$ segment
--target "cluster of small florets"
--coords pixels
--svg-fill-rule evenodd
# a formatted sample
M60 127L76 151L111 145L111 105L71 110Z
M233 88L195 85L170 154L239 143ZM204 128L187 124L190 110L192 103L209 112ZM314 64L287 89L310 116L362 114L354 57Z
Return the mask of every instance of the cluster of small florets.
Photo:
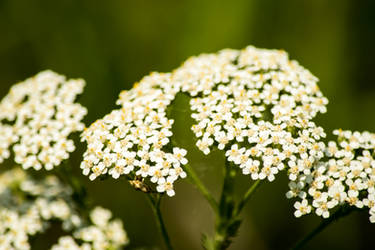
M302 200L298 201L294 205L296 209L295 214L296 217L315 211L316 214L324 218L328 218L333 208L346 204L359 209L367 207L369 210L371 222L375 223L375 135L368 132L353 132L349 131L335 130L334 134L338 136L337 142L331 141L326 148L324 161L320 161L314 165L313 170L310 174L301 174L293 181L289 185L291 190L287 194L287 198L298 197Z
M175 194L173 183L178 179L187 176L181 167L187 163L186 150L172 146L170 138L172 134L171 127L174 121L167 118L166 113L167 106L171 103L179 89L170 83L170 74L153 73L143 79L129 91L123 91L117 103L123 105L121 109L115 110L101 119L96 121L83 133L82 138L88 144L81 167L84 174L93 180L99 176L108 174L116 179L125 174L129 178L135 178L130 182L135 187L145 192L157 191L161 193L166 192L170 197Z
M91 248L83 248L86 249L107 249L95 246L109 246L117 248L127 243L127 237L120 221L110 221L111 213L105 209L97 208L92 211L91 216L92 225L87 226L76 211L76 208L71 198L71 188L61 184L55 176L49 176L42 180L36 180L26 175L26 173L20 169L16 168L0 175L0 243L1 249L30 249L29 238L44 232L49 226L51 221L58 220L62 222L62 228L67 232L74 231L73 236L77 239L85 240L91 244ZM89 237L95 238L95 240L89 240Z
M157 191L173 195L173 181L186 175L180 166L187 162L184 149L174 148L172 155L170 143L172 121L166 117L167 106L173 101L177 93L181 91L193 97L190 104L193 112L192 117L198 122L191 127L198 139L196 146L207 155L214 145L226 152L227 160L235 163L241 168L244 174L251 174L252 179L264 179L273 180L276 173L285 168L286 163L290 169L291 175L297 175L299 171L308 171L315 159L321 157L322 144L317 142L325 135L322 128L316 126L311 120L318 112L326 112L327 99L323 97L316 83L317 79L294 61L289 61L286 52L248 47L242 51L224 50L216 54L208 54L190 58L179 68L170 74L154 73L146 77L131 90L122 92L117 103L122 105L122 109L114 111L92 125L83 133L83 139L89 144L81 167L86 175L93 179L103 174L109 174L116 178L123 174L135 173L140 178L151 177L151 181L158 184Z
M0 162L9 157L9 147L14 144L15 161L26 169L32 167L37 170L43 167L49 170L56 166L69 157L69 153L73 151L75 148L72 140L68 138L71 133L83 130L84 126L81 121L87 111L80 104L74 103L77 96L82 93L85 83L82 79L74 80L66 80L64 76L59 75L51 71L43 71L35 76L13 86L8 94L4 97L0 103L0 128L1 132L0 153Z
M62 221L64 229L68 230L81 224L81 220L71 207L69 199L66 198L70 196L71 190L61 185L57 179L53 176L48 177L42 181L37 181L30 178L20 169L16 169L8 171L0 175L0 245L5 249L30 249L29 241L29 237L42 232L48 227L48 221L55 219Z
M10 156L10 152L9 148L13 142L14 143L17 139L17 136L14 135L12 126L5 124L1 124L0 122L0 139L1 137L0 144L0 163L1 163Z
M96 207L90 214L90 218L92 225L84 227L74 232L73 236L64 236L59 239L58 243L52 247L52 250L63 250L67 249L76 250L91 250L114 249L120 249L129 242L127 235L123 228L122 222L119 220L111 220L113 214L108 210L100 207Z
M313 161L321 156L322 143L318 140L325 136L323 129L315 125L311 120L320 112L326 112L327 99L323 97L316 83L317 79L308 71L302 67L295 61L290 61L287 54L283 51L259 49L252 47L248 47L242 51L224 50L216 54L203 55L189 59L185 64L174 72L173 81L181 85L182 90L188 92L193 98L190 103L193 112L192 116L197 123L191 127L198 139L196 145L204 154L208 154L214 145L225 152L227 160L234 163L240 167L244 174L250 174L253 180L267 178L270 182L275 178L275 174L287 167L291 176L310 169Z

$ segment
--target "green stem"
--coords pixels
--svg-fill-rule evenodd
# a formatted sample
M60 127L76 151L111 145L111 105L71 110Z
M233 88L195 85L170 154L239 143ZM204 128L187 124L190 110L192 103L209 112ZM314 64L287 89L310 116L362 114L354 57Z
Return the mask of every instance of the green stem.
M235 236L238 230L242 220L237 218L234 213L236 207L236 203L234 199L234 192L236 172L236 168L227 162L224 168L224 179L222 191L220 199L219 208L219 212L216 218L215 227L215 233L213 238L204 238L204 247L208 250L223 250L228 248L231 243L231 239Z
M224 171L224 179L223 188L220 200L219 211L219 215L216 219L215 232L215 236L211 239L205 239L205 246L207 250L223 250L228 248L231 243L231 239L236 236L237 233L241 224L242 220L239 216L242 210L245 205L250 199L258 188L262 182L262 180L258 180L254 182L246 192L240 202L237 205L234 199L234 195L235 179L237 171L236 167L227 162Z
M261 183L262 183L262 180L259 179L253 183L247 191L240 202L236 209L235 214L237 216L239 215L243 208L253 195L258 188L259 188Z
M161 201L161 197L160 194L156 194L156 195L155 199L152 195L153 194L147 194L148 200L150 201L151 207L153 211L157 221L158 228L162 236L167 250L173 250L173 248L165 226L164 222L160 208Z
M316 228L295 244L295 246L291 248L291 250L295 250L300 249L304 246L313 238L322 231L329 225L333 222L349 214L353 211L354 211L354 208L346 205L343 205L327 219L323 219L322 221Z
M187 164L187 165L184 166L184 169L194 186L197 188L208 202L213 210L214 210L215 214L218 214L219 212L219 208L217 203L213 196L211 194L201 181L194 170L191 166Z
M226 164L225 168L224 169L224 181L221 195L220 200L219 208L220 212L220 216L226 218L232 217L233 213L233 209L235 208L234 193L235 181L236 173L236 169L232 166L230 164Z

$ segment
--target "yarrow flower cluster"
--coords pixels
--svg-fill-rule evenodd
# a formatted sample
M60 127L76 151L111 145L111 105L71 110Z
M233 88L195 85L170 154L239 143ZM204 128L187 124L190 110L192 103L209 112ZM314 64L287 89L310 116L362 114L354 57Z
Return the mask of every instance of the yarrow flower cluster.
M166 117L166 108L174 98L179 89L177 85L171 85L170 74L153 73L143 79L129 91L123 91L117 104L123 105L121 109L113 111L102 119L98 120L85 130L82 137L88 144L81 167L85 175L89 175L90 179L93 180L101 175L109 174L116 179L123 175L133 176L134 178L131 182L136 188L146 192L156 191L161 193L166 192L170 197L175 194L173 183L179 178L185 178L186 174L181 167L187 163L185 149L172 146L170 138L172 134L171 127L174 121ZM145 183L156 184L156 189Z
M55 245L50 249L55 250L63 250L67 249L74 250L89 250L116 249L120 249L129 242L126 234L123 228L122 222L119 220L111 220L112 215L110 211L106 209L100 207L96 207L90 214L90 218L92 225L81 228L74 232L73 236L64 236L59 239L58 244Z
M193 97L190 103L192 115L196 122L191 128L198 139L196 146L207 155L214 145L226 152L227 160L239 166L245 174L250 174L253 179L264 179L273 180L276 173L285 168L286 161L291 172L295 175L310 168L315 158L319 157L322 145L317 141L326 135L323 130L311 121L319 112L326 112L327 99L322 95L316 83L317 79L308 71L294 61L290 61L286 53L282 51L258 49L250 46L241 51L231 50L223 50L216 54L207 54L190 58L179 68L170 74L153 73L138 83L129 91L123 91L117 103L122 105L122 109L112 111L109 115L91 125L83 134L83 140L89 144L81 167L84 173L94 179L99 176L109 174L114 178L131 173L140 178L150 177L151 182L157 183L157 191L162 192L166 191L170 196L174 195L173 182L186 174L181 167L188 162L185 158L186 150L171 146L171 127L174 121L166 117L166 109L179 91Z
M73 231L74 238L87 242L79 249L106 249L101 246L117 248L124 245L128 242L125 231L123 230L121 222L117 220L109 222L111 215L109 211L101 208L94 209L91 214L91 220L94 225L89 225L82 219L77 211L71 198L71 189L59 182L55 176L49 176L42 180L36 180L27 175L20 169L16 168L0 175L0 249L30 249L29 237L45 232L52 220L58 220L62 222L62 228L67 232Z
M9 148L11 144L15 142L17 140L17 136L14 135L12 126L5 124L0 123L0 139L1 137L0 144L0 163L1 163L6 159L10 157L10 152Z
M288 198L298 197L302 200L295 203L295 217L315 211L316 214L327 219L334 208L345 204L360 209L368 207L370 215L370 221L375 224L375 134L367 132L353 132L349 131L335 130L334 134L338 136L337 142L331 141L328 144L324 152L325 156L324 161L316 162L310 174L301 174L289 184L291 190L287 194Z
M25 169L29 168L50 170L62 163L75 148L71 134L82 131L80 139L88 144L79 168L90 180L110 176L115 179L123 177L135 188L146 193L165 193L169 196L175 196L175 182L189 173L192 181L205 197L218 215L218 229L224 232L221 238L205 239L204 246L224 247L237 230L237 216L262 179L272 181L280 171L286 170L290 183L286 198L296 198L294 215L298 217L313 212L324 218L330 217L333 210L335 219L355 209L365 209L369 211L371 222L375 223L375 134L335 130L338 139L325 144L321 141L326 135L323 129L313 122L318 113L325 113L328 101L319 90L316 77L289 57L285 51L260 49L250 46L242 50L225 49L214 54L205 54L190 58L171 73L152 73L145 77L132 88L121 92L116 103L119 107L86 128L81 121L88 111L75 100L82 93L85 83L82 79L70 80L51 71L43 71L35 76L13 86L0 103L0 164L14 152L15 161ZM121 221L113 218L109 210L99 207L80 213L78 203L84 191L76 180L68 180L71 186L61 183L57 177L51 176L39 180L27 175L25 171L16 168L0 174L0 249L31 249L30 239L45 232L56 221L61 223L64 234L51 250L73 249L82 250L120 249L129 242ZM191 129L195 135L197 148L207 155L214 149L222 150L226 158L226 165L256 180L238 203L231 198L226 190L231 188L231 172L227 170L220 205L205 188L188 164L186 149L177 146L173 140L172 126L174 122L168 115L178 92L188 96L193 122ZM160 216L160 195L150 195L150 200L163 232L167 248L171 247ZM229 214L228 207L236 207Z
M46 222L55 219L63 221L63 228L67 230L75 226L78 226L81 222L79 217L70 206L69 198L71 190L62 186L55 177L51 176L42 181L36 181L28 177L25 172L18 168L1 174L0 179L0 246L4 249L30 249L29 241L29 237L44 231L47 226Z
M315 125L311 120L318 112L326 113L326 105L328 101L319 90L314 76L295 61L290 61L284 51L259 49L250 46L241 51L231 50L224 50L216 54L203 55L189 59L175 72L174 82L179 82L183 91L187 91L193 98L190 103L193 112L192 116L196 122L191 128L199 139L196 145L203 153L208 154L213 145L226 152L227 160L239 166L244 174L250 174L253 180L266 178L270 181L274 180L276 173L285 168L285 163L292 173L309 169L314 159L320 156L321 145L318 140L325 136L323 129Z
M72 140L68 138L71 133L83 130L84 124L80 122L87 112L87 110L79 104L74 102L77 96L82 93L85 83L82 79L72 80L66 80L66 78L51 71L43 71L33 77L14 85L0 103L0 162L10 156L9 147L14 144L13 149L15 156L15 161L26 169L31 167L38 170L43 167L48 170L58 165L64 160L68 158L70 152L74 151L75 148Z

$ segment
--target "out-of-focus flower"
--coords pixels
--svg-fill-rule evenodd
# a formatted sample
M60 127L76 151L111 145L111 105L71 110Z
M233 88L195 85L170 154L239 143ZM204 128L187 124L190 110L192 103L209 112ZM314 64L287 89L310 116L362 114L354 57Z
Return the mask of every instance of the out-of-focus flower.
M44 168L49 170L58 165L64 160L68 158L70 152L74 151L75 148L72 140L68 138L71 133L83 130L84 124L80 122L88 111L74 100L82 93L85 83L82 79L72 80L66 80L66 78L51 71L43 71L35 76L17 84L13 85L8 94L4 97L0 103L0 162L9 157L9 147L14 144L15 161L26 169L31 167L37 170Z
M330 141L324 151L325 155L324 160L315 163L310 173L300 173L290 184L291 189L287 194L287 198L300 197L306 206L310 207L318 215L328 219L333 208L346 204L358 208L368 208L370 215L370 221L374 223L375 205L375 134L367 132L353 132L349 131L335 130L334 134L338 136L338 142ZM295 208L296 207L299 202L296 202Z
M81 217L71 197L72 193L71 189L59 182L55 176L49 176L42 180L37 180L30 177L21 169L16 168L0 174L0 249L30 249L29 237L45 232L52 220L58 220L62 222L62 228L68 232L74 231L73 236L69 236L63 237L53 249L117 249L126 244L128 240L120 220L111 220L111 212L102 208L95 208L91 213L91 224ZM72 239L85 240L80 236L81 232L89 229L99 231L104 235L100 238L94 238L75 248L73 243L71 248L59 248L70 244Z
M127 235L123 228L122 222L119 220L111 220L112 215L110 211L101 207L97 207L90 213L90 217L93 224L89 226L83 227L74 232L74 236L64 236L60 238L58 243L52 247L52 250L78 249L80 250L93 249L91 250L114 249L120 249L129 242ZM77 242L83 242L82 244L78 244Z

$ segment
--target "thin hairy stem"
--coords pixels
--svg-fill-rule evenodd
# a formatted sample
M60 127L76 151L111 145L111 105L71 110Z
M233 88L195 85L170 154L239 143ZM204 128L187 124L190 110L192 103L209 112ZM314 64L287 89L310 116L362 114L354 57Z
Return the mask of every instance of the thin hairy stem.
M295 246L291 248L291 250L295 250L300 249L304 246L312 239L322 231L333 222L349 214L353 211L354 211L353 207L347 206L348 205L343 205L334 213L328 218L327 219L323 219L321 223L313 230L309 233L303 238L295 244Z
M220 213L219 212L219 209L218 204L212 195L204 185L199 178L194 170L191 166L187 164L187 165L184 166L184 169L194 186L197 188L207 201L216 214Z
M224 179L221 196L220 198L219 209L219 213L221 218L230 218L233 216L233 212L235 207L234 193L235 181L236 173L236 169L227 162L224 168Z
M161 203L161 196L160 194L156 194L154 198L152 194L147 194L147 197L151 205L151 207L155 216L157 223L158 228L162 236L167 250L173 250L173 248L163 219L160 207Z

